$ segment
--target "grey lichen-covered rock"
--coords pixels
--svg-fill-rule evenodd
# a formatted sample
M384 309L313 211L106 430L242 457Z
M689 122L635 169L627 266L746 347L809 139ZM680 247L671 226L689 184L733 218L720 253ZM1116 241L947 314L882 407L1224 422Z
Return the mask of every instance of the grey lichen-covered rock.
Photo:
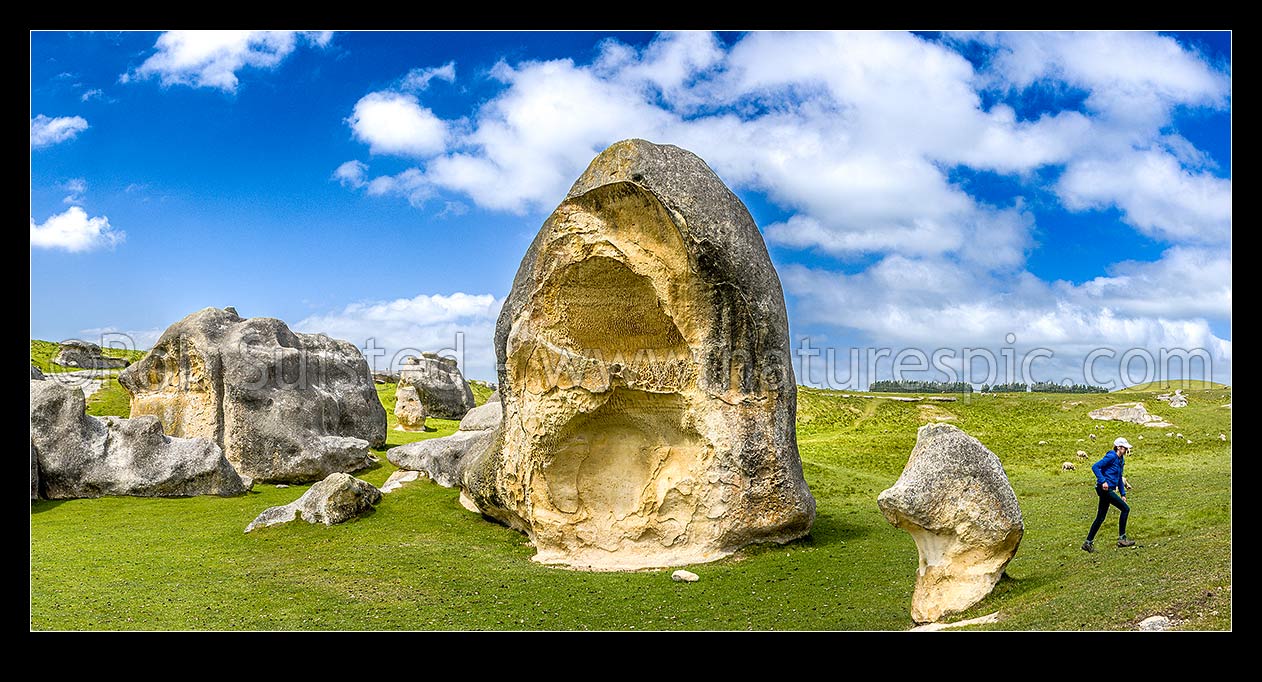
M1188 398L1180 389L1175 391L1173 395L1170 397L1169 404L1171 408L1179 408L1186 407L1188 403Z
M60 344L59 351L53 362L58 365L88 369L122 368L128 366L130 361L120 358L107 357L103 355L101 347L96 344L79 340L68 340Z
M369 483L345 473L334 473L314 485L297 500L287 505L268 508L246 527L244 532L248 533L258 528L286 523L300 518L310 523L322 523L327 526L337 524L366 513L382 500L381 492Z
M1133 402L1112 405L1089 412L1089 417L1094 420L1116 420L1141 425L1147 427L1162 428L1172 426L1159 416L1149 413L1141 402ZM1091 434L1090 438L1095 439L1095 434Z
M45 380L45 376L43 372L35 365L31 365L31 373L30 380Z
M368 449L386 443L386 416L368 372L366 359L353 344L318 334L293 333L284 322L271 318L242 318L233 311L207 307L170 326L147 355L119 375L119 383L131 393L131 416L154 415L172 436L213 438L240 473L264 482L299 482L319 480L332 473L360 470L375 462Z
M919 428L916 444L898 482L878 496L878 506L891 524L910 533L918 546L920 558L910 616L918 623L935 622L944 616L967 609L988 595L1017 551L1023 532L1023 520L1016 498L999 459L981 443L958 428L949 424L933 423Z
M1161 615L1156 615L1143 619L1138 625L1138 629L1142 631L1164 631L1170 627L1171 622L1168 617Z
M460 419L476 405L472 391L459 369L456 359L441 356L432 352L423 352L420 357L412 356L405 358L399 372L399 387L410 386L415 388L428 416L445 419Z
M481 449L464 464L465 492L482 512L528 533L537 548L536 561L596 570L625 570L713 561L753 542L786 542L809 533L816 505L803 478L794 429L796 398L783 293L759 230L743 204L698 156L678 147L628 139L611 146L596 157L545 223L524 257L498 321L495 340L503 415L502 446Z
M30 407L33 493L47 499L65 499L121 495L174 497L210 494L227 496L242 494L250 488L250 481L239 476L213 441L201 438L172 438L163 434L161 423L151 416L128 419L113 417L96 418L86 414L83 392L55 381L31 381Z
M425 431L426 410L424 405L421 401L417 389L410 385L399 385L396 390L396 404L394 412L398 425L397 429L410 432L421 432Z
M500 394L498 388L489 395L486 402L489 403L499 403L501 399L500 398Z
M445 487L457 487L463 484L465 466L474 454L480 454L495 443L498 437L502 416L499 403L489 403L469 411L461 422L459 430L451 436L419 441L392 448L386 452L387 459L401 469L423 472L433 481Z

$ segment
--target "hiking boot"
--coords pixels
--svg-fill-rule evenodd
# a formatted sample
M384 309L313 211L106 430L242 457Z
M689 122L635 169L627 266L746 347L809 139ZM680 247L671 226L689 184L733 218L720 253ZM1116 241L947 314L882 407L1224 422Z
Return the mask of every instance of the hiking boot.
M1082 544L1081 549L1089 553L1093 553L1095 550L1094 545L1092 541L1088 540Z
M1123 535L1118 539L1117 546L1121 548L1133 546L1137 543Z

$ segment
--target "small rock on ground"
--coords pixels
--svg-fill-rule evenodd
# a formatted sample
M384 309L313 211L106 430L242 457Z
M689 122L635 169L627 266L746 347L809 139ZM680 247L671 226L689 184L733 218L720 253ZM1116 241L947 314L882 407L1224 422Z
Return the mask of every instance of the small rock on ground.
M686 570L676 570L671 574L671 579L676 582L697 582L700 577L696 574Z
M1156 615L1145 619L1139 623L1138 628L1143 631L1161 631L1167 629L1171 624L1169 618L1161 615Z

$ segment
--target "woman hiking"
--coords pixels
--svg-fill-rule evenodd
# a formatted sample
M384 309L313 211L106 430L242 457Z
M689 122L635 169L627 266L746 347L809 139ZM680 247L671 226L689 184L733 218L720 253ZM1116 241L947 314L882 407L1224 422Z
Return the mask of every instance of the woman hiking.
M1125 500L1127 493L1123 477L1124 459L1131 449L1131 444L1123 436L1114 440L1114 448L1106 453L1102 459L1091 466L1097 480L1095 491L1098 497L1098 511L1086 539L1081 548L1089 553L1095 551L1093 541L1111 506L1116 506L1120 510L1118 547L1129 547L1137 544L1128 538L1125 531L1130 508Z

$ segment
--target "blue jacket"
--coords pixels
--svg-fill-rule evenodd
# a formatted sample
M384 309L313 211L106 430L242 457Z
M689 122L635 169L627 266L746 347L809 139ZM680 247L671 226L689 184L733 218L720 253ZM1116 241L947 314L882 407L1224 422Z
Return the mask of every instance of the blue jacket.
M1115 450L1109 450L1102 459L1091 466L1097 480L1097 485L1108 482L1110 490L1116 490L1120 496L1125 496L1126 492L1123 483L1124 457L1117 454Z

